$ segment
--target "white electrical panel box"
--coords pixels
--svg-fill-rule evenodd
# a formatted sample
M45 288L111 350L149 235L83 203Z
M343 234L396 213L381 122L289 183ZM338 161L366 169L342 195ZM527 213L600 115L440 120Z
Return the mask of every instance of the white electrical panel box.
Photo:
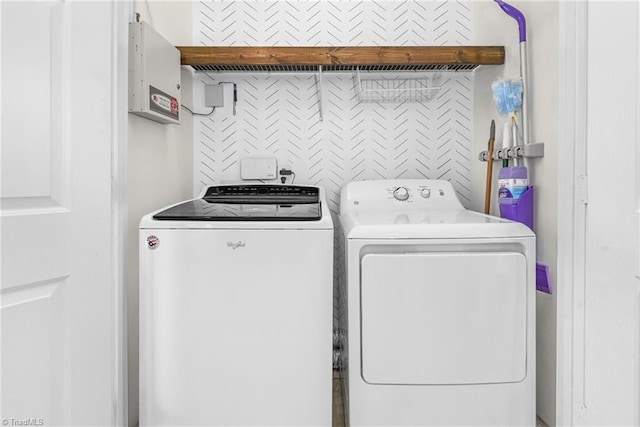
M181 93L180 88L180 52L149 25L144 22L130 22L129 30L129 112L164 124L180 124Z

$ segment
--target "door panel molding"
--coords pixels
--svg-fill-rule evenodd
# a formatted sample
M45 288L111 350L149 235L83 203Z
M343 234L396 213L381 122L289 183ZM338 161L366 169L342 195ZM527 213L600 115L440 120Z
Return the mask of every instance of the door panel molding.
M61 2L50 3L40 2L8 2L3 5L4 24L3 63L3 119L2 134L3 143L2 170L2 203L13 210L25 210L40 206L55 207L67 207L70 192L69 153L67 126L69 115L69 77L71 73L69 57L70 43L68 8ZM25 16L29 18L30 26L39 28L38 32L20 31L21 37L15 37L14 33L19 31ZM21 67L10 67L11 63L20 63ZM40 37L42 30L50 37ZM26 97L26 102L18 100Z
M10 198L1 198L2 209L0 212L0 218L13 216L36 215L43 215L59 213L70 213L70 210L59 203L52 197L10 197Z
M7 289L2 291L1 296L1 303L0 308L7 308L40 300L50 298L57 289L66 281L69 276L68 275L37 282L25 284Z
M3 291L9 288L37 282L41 282L64 276L70 276L71 261L69 257L70 241L69 242L71 217L70 213L58 213L52 212L36 215L26 210L26 214L2 218L2 237L3 241L2 260L2 286Z

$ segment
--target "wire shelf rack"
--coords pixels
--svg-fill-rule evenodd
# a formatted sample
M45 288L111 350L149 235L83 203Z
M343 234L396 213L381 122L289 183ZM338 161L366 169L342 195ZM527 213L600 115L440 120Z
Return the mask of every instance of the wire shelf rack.
M433 99L442 88L445 82L441 70L432 71L426 74L422 74L418 77L396 77L390 78L375 76L364 75L358 68L354 74L354 87L358 101L363 102L395 103L406 102L425 102Z

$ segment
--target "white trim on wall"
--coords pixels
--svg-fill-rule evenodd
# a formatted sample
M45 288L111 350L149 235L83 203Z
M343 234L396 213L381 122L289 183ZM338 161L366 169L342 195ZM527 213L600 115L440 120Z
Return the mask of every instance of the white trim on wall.
M558 276L557 297L557 346L556 421L558 426L580 424L583 398L578 395L584 388L584 356L581 351L585 344L584 327L585 250L584 230L586 226L587 181L586 169L587 89L587 58L588 2L560 2L559 88L558 160Z
M638 189L639 193L635 195L637 208L636 213L636 220L634 225L637 244L635 258L637 260L636 271L636 278L640 280L640 143L638 143L634 146L636 147L635 158L638 165L636 168L636 175L635 188ZM636 124L636 135L640 136L640 96L638 96L638 100ZM640 55L638 55L638 73L637 80L640 85ZM640 419L640 401L637 410L637 418ZM636 370L640 375L640 360L637 360L638 366ZM638 8L638 22L640 22L640 8ZM640 46L640 30L637 35L639 39L638 43ZM637 380L638 387L640 387L640 377Z
M635 229L636 243L635 258L637 262L635 277L640 280L640 145L640 141L636 141L635 148L635 155L636 163L635 170L636 176L635 183L636 195L635 193L637 210L636 211L636 220L634 225ZM640 358L636 357L635 362L635 395L640 396ZM636 119L636 127L635 132L636 138L640 137L640 93L637 96ZM636 401L634 417L636 423L640 423L640 401ZM637 55L638 64L636 81L637 83L636 90L640 92L640 59L640 55ZM636 355L640 355L640 336L636 333ZM640 313L640 300L636 300L636 313ZM640 7L638 7L638 21L640 24ZM640 46L640 31L638 31L638 46ZM636 281L636 287L640 284Z
M112 280L113 284L114 324L114 375L112 389L114 406L112 415L114 426L126 426L128 421L127 320L127 295L125 274L127 266L126 246L127 202L126 186L128 109L128 24L132 9L132 2L114 2L112 6L112 45L111 49L112 79L112 156L111 160L112 170L112 201L113 265Z

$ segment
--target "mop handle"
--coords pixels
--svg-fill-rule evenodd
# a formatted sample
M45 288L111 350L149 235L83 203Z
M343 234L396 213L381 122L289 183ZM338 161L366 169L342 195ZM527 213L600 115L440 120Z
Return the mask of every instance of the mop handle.
M527 58L526 41L527 37L526 32L526 20L524 14L518 9L502 0L494 0L501 8L505 13L517 21L519 30L520 52L520 72L523 86L522 101L522 105L521 109L522 113L522 120L523 142L525 145L529 143L529 131L528 108L528 100L527 91L528 93Z
M513 6L507 3L502 0L494 0L502 9L505 13L517 21L519 29L520 42L526 42L526 20L523 13Z

